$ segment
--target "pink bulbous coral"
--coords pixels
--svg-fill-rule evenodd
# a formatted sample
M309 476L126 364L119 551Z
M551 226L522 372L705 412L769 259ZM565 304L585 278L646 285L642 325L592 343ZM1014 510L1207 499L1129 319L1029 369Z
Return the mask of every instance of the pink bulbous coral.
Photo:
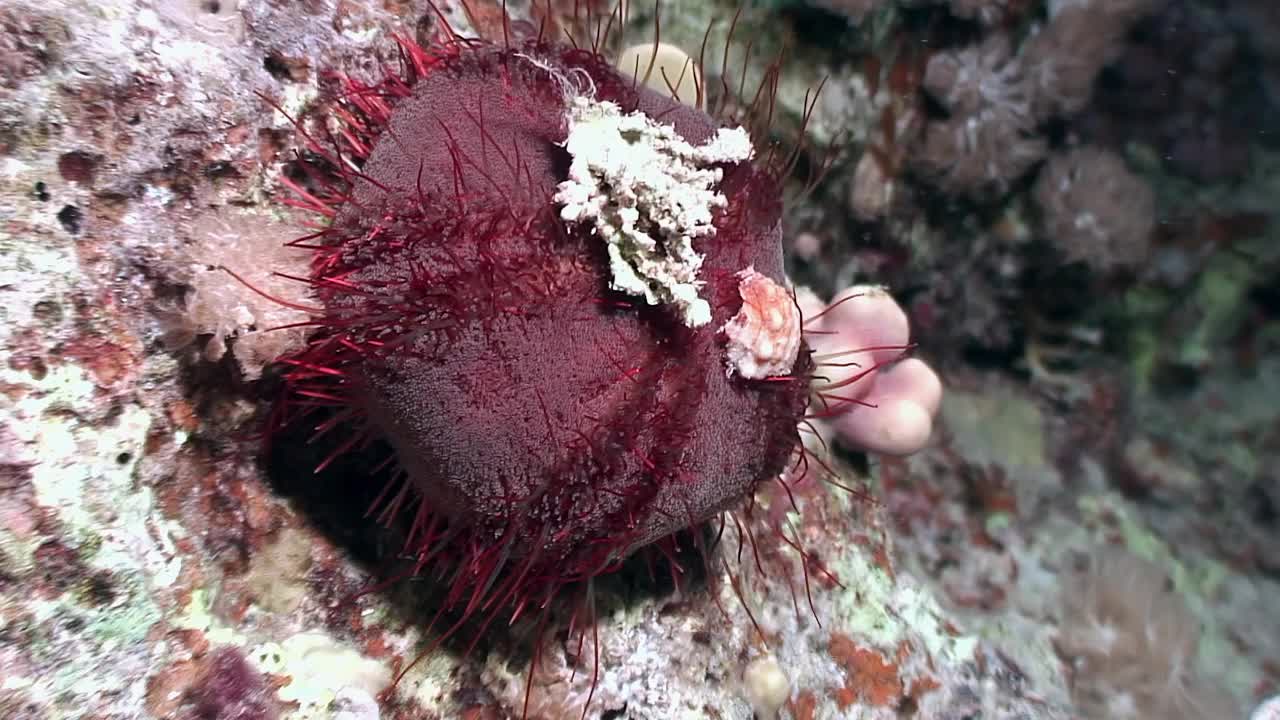
M918 358L903 358L903 349L910 341L907 315L884 289L872 286L855 286L841 291L829 306L810 291L802 291L798 298L807 316L815 318L805 325L816 362L822 363L813 380L814 403L825 410L821 414L844 443L854 448L889 455L907 455L922 449L929 440L942 395L942 384L935 371Z

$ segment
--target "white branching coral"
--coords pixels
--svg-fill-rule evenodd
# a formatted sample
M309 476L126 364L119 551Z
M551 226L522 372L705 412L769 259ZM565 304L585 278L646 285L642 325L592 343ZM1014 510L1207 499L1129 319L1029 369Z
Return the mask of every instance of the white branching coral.
M715 165L749 160L753 152L749 136L744 129L720 129L708 143L697 147L684 140L672 126L658 123L640 112L623 113L615 103L577 96L569 109L569 130L565 145L572 159L567 180L560 184L555 200L562 205L561 216L566 221L590 224L594 233L607 243L613 289L643 297L649 305L673 304L688 327L702 326L711 320L710 305L698 295L702 283L697 277L703 258L692 245L695 239L715 234L712 211L728 202L716 189L724 171Z

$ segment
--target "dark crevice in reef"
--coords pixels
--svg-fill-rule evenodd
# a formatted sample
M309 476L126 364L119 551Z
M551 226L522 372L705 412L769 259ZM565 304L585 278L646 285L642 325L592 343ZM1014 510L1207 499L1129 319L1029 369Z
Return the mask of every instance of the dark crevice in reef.
M389 470L372 473L385 459L390 449L381 443L342 454L320 472L314 471L333 450L346 428L332 430L333 442L309 442L313 426L324 420L324 414L317 413L310 418L298 421L276 430L267 447L266 466L268 481L278 495L291 499L299 509L336 544L347 550L357 562L373 569L389 554L375 519L364 516L391 478Z

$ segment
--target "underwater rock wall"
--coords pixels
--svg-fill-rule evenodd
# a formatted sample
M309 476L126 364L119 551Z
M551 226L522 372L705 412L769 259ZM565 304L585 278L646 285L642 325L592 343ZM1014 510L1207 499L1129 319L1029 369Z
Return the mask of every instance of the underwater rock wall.
M793 6L741 21L759 54L742 72L763 78L770 48L793 44L777 90L779 133L837 145L826 180L788 211L786 233L793 278L827 291L858 281L885 282L908 305L922 350L942 367L950 388L933 446L908 460L833 458L842 489L816 481L760 494L762 511L793 518L796 539L818 550L833 576L807 575L778 536L745 550L726 540L715 576L680 590L642 574L601 582L593 718L962 718L1074 718L1101 681L1071 624L1083 611L1061 588L1105 548L1121 547L1167 576L1175 614L1203 624L1183 665L1146 664L1145 686L1164 672L1203 701L1156 707L1191 718L1225 706L1238 715L1280 688L1280 646L1276 646L1276 440L1275 291L1263 279L1278 266L1272 218L1280 163L1264 138L1240 147L1215 112L1239 97L1274 110L1274 67L1213 103L1182 91L1153 136L1135 122L1132 93L1171 18L1208 16L1237 42L1194 76L1206 84L1272 51L1258 26L1274 12L1171 0L1113 18L1105 49L1067 93L1046 100L1025 88L1031 57L1066 62L1079 47L1049 37L1091 2L1007 3L849 3L847 16ZM264 332L300 318L285 305L247 291L221 265L278 300L306 299L272 271L297 272L298 259L282 248L303 222L279 202L291 152L305 148L290 119L312 112L332 69L370 78L400 61L393 32L426 42L443 20L419 0L114 0L11 0L0 7L0 602L0 716L19 718L517 718L526 700L527 628L495 629L473 648L449 642L390 683L430 643L437 587L413 580L363 594L391 552L363 512L378 488L334 489L354 464L320 478L262 457L258 424L272 392L269 361L300 342L301 332ZM594 681L581 649L551 642L529 690L529 717L577 717ZM729 9L708 3L663 4L663 37L694 52L711 15L728 24ZM1095 171L1139 202L1069 194L1051 180ZM500 2L439 3L453 28L493 28ZM825 87L806 125L805 95L826 75ZM958 151L1006 152L971 165ZM569 27L572 7L555 6L550 20ZM941 26L927 54L911 42ZM520 22L533 23L527 3L510 3Z

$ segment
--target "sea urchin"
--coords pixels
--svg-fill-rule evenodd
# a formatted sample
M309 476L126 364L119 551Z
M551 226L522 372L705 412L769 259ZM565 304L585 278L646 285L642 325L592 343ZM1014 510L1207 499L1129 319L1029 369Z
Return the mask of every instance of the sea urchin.
M305 179L289 181L303 206L326 217L321 231L293 243L315 251L309 282L319 307L307 347L284 359L288 391L280 409L286 419L318 404L339 408L315 428L320 434L354 426L366 429L335 444L335 456L375 435L390 442L403 479L379 500L382 517L409 517L406 552L418 570L444 566L450 583L446 607L466 618L547 607L558 588L610 571L631 553L738 506L796 457L813 364L800 338L799 312L782 272L780 168L757 158L746 132L633 82L591 49L564 47L535 38L497 43L451 37L428 50L403 40L404 70L371 87L344 77L333 141L313 141Z

